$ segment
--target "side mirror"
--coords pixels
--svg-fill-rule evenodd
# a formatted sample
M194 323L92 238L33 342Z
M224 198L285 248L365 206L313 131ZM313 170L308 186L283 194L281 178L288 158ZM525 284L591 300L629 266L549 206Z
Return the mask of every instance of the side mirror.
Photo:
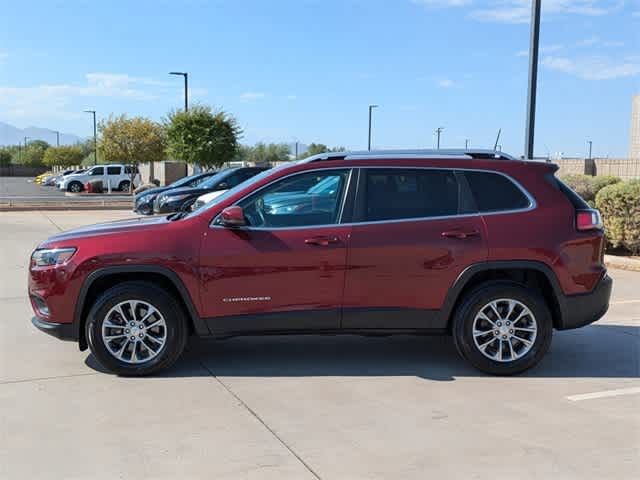
M242 207L236 206L231 206L224 209L221 214L222 225L226 227L233 228L247 225Z

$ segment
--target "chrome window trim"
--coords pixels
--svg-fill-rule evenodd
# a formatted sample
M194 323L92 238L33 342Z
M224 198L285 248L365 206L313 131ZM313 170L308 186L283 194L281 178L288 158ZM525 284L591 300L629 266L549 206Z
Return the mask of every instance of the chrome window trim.
M308 173L330 171L347 171L348 175L343 192L343 197L341 201L340 209L336 223L326 224L319 224L295 227L273 227L269 228L245 226L236 228L238 230L264 231L302 229L310 228L333 227L340 225L346 225L341 223L348 193L354 173L355 167L329 167L305 170L296 172L280 177L269 183L249 193L229 206L236 206L247 198L280 181L295 176ZM221 225L216 225L215 223L221 215L222 211L214 217L209 224L209 228L228 228Z
M311 172L331 170L350 170L347 186L342 202L341 211L338 219L338 223L313 225L294 227L275 227L271 228L253 227L243 227L239 229L257 231L293 230L328 227L344 226L373 225L387 223L397 223L461 218L529 212L537 208L537 203L534 197L514 178L500 171L474 168L427 167L397 166L366 166L354 167L329 167L306 170L302 172L295 172L275 180L246 195L230 206L236 205L248 197L280 180L299 174ZM377 169L388 170L394 169L413 170L449 170L455 172L482 172L500 175L506 178L511 182L523 193L530 203L528 207L517 209L502 210L490 212L477 212L452 215L417 217L389 220L385 220L341 223L346 196L351 180L356 169L363 170ZM210 228L228 228L221 225L213 225L222 213L218 213L210 223Z

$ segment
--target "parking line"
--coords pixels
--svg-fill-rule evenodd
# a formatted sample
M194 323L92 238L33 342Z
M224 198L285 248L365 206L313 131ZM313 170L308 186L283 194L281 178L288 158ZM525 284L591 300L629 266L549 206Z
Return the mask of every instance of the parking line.
M629 300L623 300L610 302L610 304L614 305L619 304L625 304L636 303L640 303L640 299L633 299Z
M612 397L625 395L640 394L640 387L632 387L630 388L616 389L590 393L567 396L566 399L570 401L578 401L595 399L602 398Z

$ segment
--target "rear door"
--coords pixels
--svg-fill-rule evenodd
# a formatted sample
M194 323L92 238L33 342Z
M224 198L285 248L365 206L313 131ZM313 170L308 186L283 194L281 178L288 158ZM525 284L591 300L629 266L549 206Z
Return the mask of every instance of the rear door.
M119 187L120 182L123 178L122 171L122 166L107 166L106 169L106 175L108 184L110 189L115 189Z
M470 264L483 261L488 257L483 220L476 214L464 178L454 170L409 168L370 168L361 172L356 204L356 211L349 245L342 327L347 328L419 329L424 328L444 328L443 322L438 314L448 290L462 271Z

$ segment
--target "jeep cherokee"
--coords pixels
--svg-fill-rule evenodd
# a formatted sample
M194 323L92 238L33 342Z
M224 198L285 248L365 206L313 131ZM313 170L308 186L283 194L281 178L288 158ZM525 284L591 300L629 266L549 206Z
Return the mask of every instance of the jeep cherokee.
M549 348L553 330L573 329L598 320L608 308L612 282L603 263L604 239L600 215L555 177L554 164L516 160L500 151L441 150L431 151L341 152L322 154L268 170L231 189L199 209L165 216L118 221L60 233L43 242L32 254L29 275L29 294L35 314L34 326L59 338L77 341L82 351L88 347L103 365L120 375L147 375L171 365L181 355L189 335L220 338L238 335L302 333L391 334L451 334L460 355L483 372L505 375L521 372L537 364Z

